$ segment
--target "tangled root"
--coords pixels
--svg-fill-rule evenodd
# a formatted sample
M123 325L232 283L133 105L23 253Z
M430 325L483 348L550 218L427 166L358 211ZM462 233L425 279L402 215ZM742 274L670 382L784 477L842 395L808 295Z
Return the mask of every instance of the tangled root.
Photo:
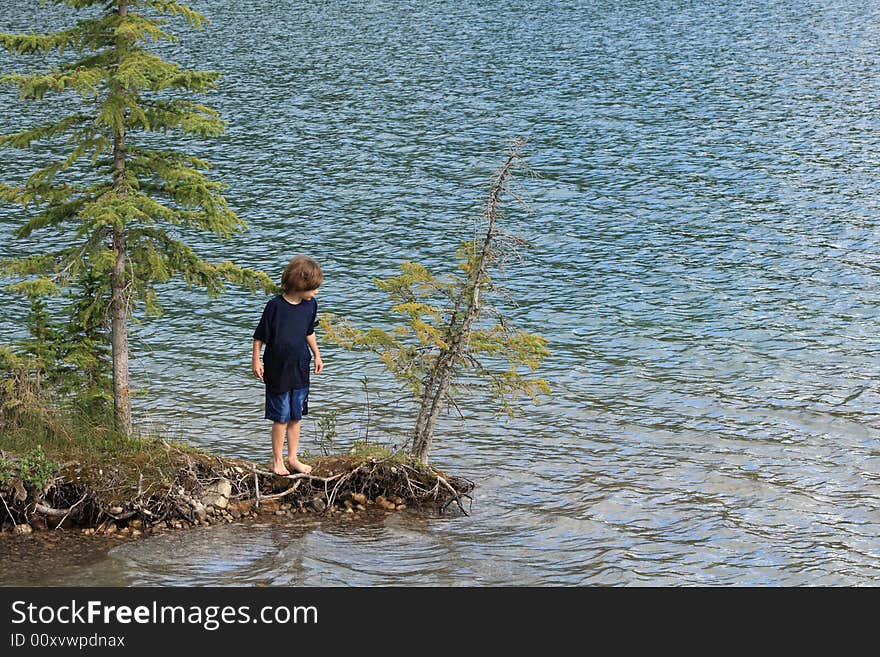
M360 458L352 456L333 456L316 459L310 474L277 475L253 462L185 452L170 446L178 466L170 484L158 489L156 482L144 482L140 476L135 492L119 500L123 476L115 468L102 468L98 478L93 470L86 472L75 463L66 464L41 490L29 485L19 477L9 477L0 486L0 524L4 529L23 534L33 530L75 527L83 528L86 533L114 533L121 530L135 536L152 529L228 522L262 512L273 512L283 508L293 511L324 513L364 510L369 506L389 510L411 507L431 508L443 514L453 509L468 516L474 482L461 477L450 476L431 467L395 459Z

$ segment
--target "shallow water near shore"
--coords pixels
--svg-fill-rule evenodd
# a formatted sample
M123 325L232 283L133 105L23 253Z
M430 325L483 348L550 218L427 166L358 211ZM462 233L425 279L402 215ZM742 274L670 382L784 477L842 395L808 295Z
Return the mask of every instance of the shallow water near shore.
M496 2L489 13L480 2L195 2L213 22L169 49L180 62L222 72L221 87L204 99L231 123L223 139L189 146L214 164L249 232L228 242L192 242L203 254L279 274L290 255L306 251L325 266L318 310L343 314L359 325L387 323L387 301L372 282L411 258L438 272L450 271L456 244L470 236L482 193L511 136L528 136L527 157L537 177L522 177L518 186L533 212L511 207L506 229L530 241L499 279L514 302L506 309L520 326L548 337L553 354L541 368L554 393L505 420L481 404L461 404L465 418L445 418L431 459L440 468L477 482L471 517L447 519L408 511L362 520L261 521L178 532L121 544L57 578L64 549L19 556L21 568L0 568L0 583L147 585L877 585L880 581L880 207L880 116L878 112L880 3L822 0L806 4L747 2ZM160 290L166 314L132 329L136 417L217 454L263 460L270 449L260 384L249 375L251 335L266 299L233 290L215 300L175 282ZM404 441L410 409L372 357L323 346L326 373L314 378L302 446L320 452L320 419L336 414L336 449L347 449L355 439ZM0 257L38 250L42 242L9 240L21 211L0 206ZM0 31L40 29L35 3L12 0L0 20ZM21 301L2 291L1 341L21 335L25 308ZM3 89L0 132L9 132L34 110ZM30 159L0 151L4 181L25 175ZM0 72L15 70L4 56Z

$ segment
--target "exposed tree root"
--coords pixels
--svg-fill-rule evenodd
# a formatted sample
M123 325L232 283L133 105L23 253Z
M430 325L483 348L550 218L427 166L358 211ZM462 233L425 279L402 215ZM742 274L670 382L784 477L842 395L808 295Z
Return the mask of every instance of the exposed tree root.
M432 508L441 513L447 512L453 504L460 513L468 515L474 483L464 478L450 476L432 468L395 459L380 459L341 455L316 459L311 473L282 476L249 461L221 458L186 452L168 445L167 449L172 451L178 469L161 487L157 481L146 481L140 473L135 493L133 484L123 485L124 476L115 468L100 468L100 476L73 463L65 464L42 489L26 484L16 472L0 485L0 526L7 531L27 533L35 529L79 528L87 533L140 535L151 530L228 522L260 513L357 513L370 507L389 511L411 507ZM7 463L16 464L7 457Z

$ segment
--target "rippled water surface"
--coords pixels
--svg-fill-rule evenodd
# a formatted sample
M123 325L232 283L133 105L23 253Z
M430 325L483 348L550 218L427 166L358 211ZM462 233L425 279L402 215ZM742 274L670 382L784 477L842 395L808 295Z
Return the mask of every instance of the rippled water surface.
M506 228L530 241L501 278L516 305L507 309L520 325L548 337L553 353L541 370L554 393L509 421L463 403L464 419L446 418L439 429L433 462L478 482L471 517L448 519L405 513L359 521L264 523L198 530L121 545L64 583L336 585L572 585L605 584L874 585L880 582L880 294L880 126L876 100L880 94L880 2L511 2L196 2L213 22L168 50L182 62L223 72L221 87L206 98L230 123L223 139L189 146L213 162L249 232L227 243L196 237L201 252L278 274L291 254L308 251L325 265L320 310L342 313L361 324L388 322L386 300L372 282L409 258L448 272L456 244L470 235L480 198L509 138L524 135L534 177L520 177L517 189L532 210L510 207ZM219 453L263 460L270 450L260 384L249 376L250 337L266 298L233 291L212 301L176 282L162 289L165 316L133 329L137 417ZM313 380L312 416L305 424L304 448L317 451L318 418L337 414L340 448L365 435L364 375L371 405L369 437L401 441L410 412L373 358L323 346L326 372ZM39 11L23 0L13 0L0 18L2 30L40 28ZM21 212L8 206L0 210L3 255L26 253L40 244L8 240ZM8 131L35 111L3 91L0 131ZM20 335L25 308L6 294L1 325L5 337ZM4 180L25 175L33 156L1 153ZM0 581L14 584L21 575L3 570ZM16 68L4 54L2 71Z

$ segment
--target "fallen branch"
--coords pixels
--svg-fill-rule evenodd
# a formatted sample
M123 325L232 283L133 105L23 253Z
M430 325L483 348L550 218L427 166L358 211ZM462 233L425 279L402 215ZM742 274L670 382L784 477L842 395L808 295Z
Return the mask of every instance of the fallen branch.
M60 528L69 515L71 511L81 504L88 496L87 492L82 495L82 496L76 503L69 507L67 511L58 523L55 528L56 530Z

